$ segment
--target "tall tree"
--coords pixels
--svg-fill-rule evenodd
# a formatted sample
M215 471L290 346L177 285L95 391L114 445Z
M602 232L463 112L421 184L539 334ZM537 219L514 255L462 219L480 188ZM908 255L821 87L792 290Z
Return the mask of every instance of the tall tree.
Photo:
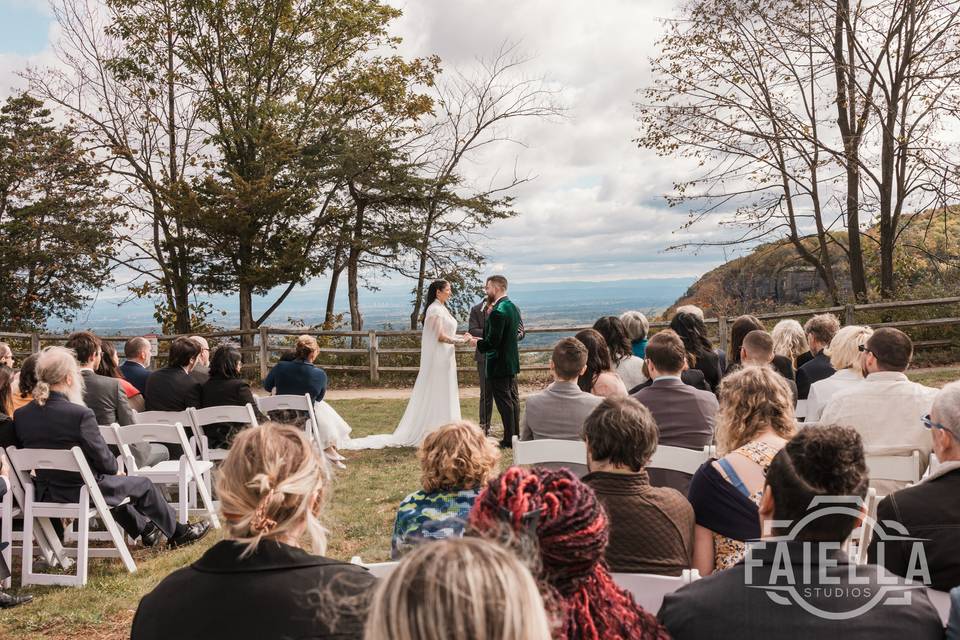
M99 166L74 140L78 133L70 127L55 127L50 113L39 100L26 94L10 97L0 110L0 243L4 248L0 253L0 320L6 328L24 330L43 328L52 315L68 321L91 297L87 292L99 290L108 279L108 269L115 250L114 227L122 221L103 194L106 185Z

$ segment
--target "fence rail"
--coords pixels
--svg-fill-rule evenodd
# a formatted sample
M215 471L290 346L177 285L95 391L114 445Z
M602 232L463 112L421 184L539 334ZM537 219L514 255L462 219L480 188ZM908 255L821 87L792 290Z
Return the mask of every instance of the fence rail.
M322 339L359 341L364 347L321 346L321 356L334 356L334 361L319 363L326 369L334 371L367 372L372 383L378 383L382 372L417 372L419 367L412 365L381 364L381 358L414 357L421 349L409 346L381 347L381 340L406 338L415 341L420 335L419 331L403 330L333 331L325 330L308 332ZM303 328L277 328L264 326L257 329L219 331L199 334L208 339L219 340L252 337L254 346L242 347L245 369L265 378L273 364L273 356L290 348L276 341L305 333ZM917 309L934 306L960 305L960 297L898 301L791 310L755 315L761 322L793 318L800 319L820 313L834 313L839 315L844 324L855 324L864 313ZM14 349L14 355L19 357L38 352L44 345L64 343L66 334L11 332L0 332L0 340L23 344L29 341L29 349ZM918 329L960 326L960 316L955 314L939 318L921 318L893 319L864 323L874 327L914 328ZM729 326L735 317L722 316L705 319L708 329L721 347L725 348L729 341ZM556 334L571 335L590 326L567 326L525 327L528 335ZM915 340L915 348L922 349L960 347L959 337ZM550 354L553 346L521 346L521 355ZM546 371L550 367L543 362L530 361L523 364L524 371ZM668 327L669 322L653 320L650 324L651 332ZM138 336L118 335L103 338L119 343ZM154 335L160 345L182 335ZM342 357L362 359L363 364L349 364L337 361ZM465 373L476 371L474 366L459 366L458 371ZM474 350L462 347L455 350L459 354L471 354ZM159 357L162 362L164 356L161 351Z

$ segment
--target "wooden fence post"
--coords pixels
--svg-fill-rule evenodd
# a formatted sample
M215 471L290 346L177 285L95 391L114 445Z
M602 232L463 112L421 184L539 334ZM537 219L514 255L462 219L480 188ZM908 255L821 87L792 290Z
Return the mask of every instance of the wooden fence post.
M845 307L845 312L844 325L846 326L855 325L855 304L846 304Z
M31 333L31 353L35 354L39 353L40 349L40 337L38 333Z
M268 352L269 330L268 326L261 326L259 329L259 338L260 342L259 347L259 362L260 378L261 384L268 374L269 350Z
M727 322L727 317L721 314L718 318L718 349L726 350L729 338L729 334ZM727 354L728 363L732 361L733 354Z
M370 377L371 383L375 384L379 382L379 354L378 337L376 331L370 330L368 333L369 365Z

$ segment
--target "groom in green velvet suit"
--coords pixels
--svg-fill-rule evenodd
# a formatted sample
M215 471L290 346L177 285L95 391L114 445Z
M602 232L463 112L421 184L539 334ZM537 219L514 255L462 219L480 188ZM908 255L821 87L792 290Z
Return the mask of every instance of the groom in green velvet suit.
M486 358L486 377L496 405L504 425L504 434L500 446L506 448L512 447L512 436L519 433L520 401L516 377L520 370L519 350L518 346L519 330L522 325L519 310L506 295L508 283L504 276L492 276L486 280L485 290L492 307L484 325L483 338L478 340L468 334L466 336Z

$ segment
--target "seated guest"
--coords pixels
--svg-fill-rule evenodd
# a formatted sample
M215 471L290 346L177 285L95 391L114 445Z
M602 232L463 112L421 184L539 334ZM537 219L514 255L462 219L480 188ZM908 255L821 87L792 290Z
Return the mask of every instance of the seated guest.
M646 379L643 369L643 358L635 356L632 351L631 343L626 330L620 319L614 316L609 316L597 320L593 326L603 337L607 345L616 372L621 379L627 390L643 383Z
M324 399L327 386L327 376L323 369L313 363L320 354L320 348L315 338L308 335L301 335L296 342L293 360L282 360L271 368L263 384L265 390L280 395L300 395L309 394L314 403L316 417L326 455L336 466L343 468L344 457L338 453L337 448L349 438L351 428Z
M5 342L0 342L0 367L13 368L14 364L14 356L11 347Z
M4 449L9 446L16 444L15 435L13 425L13 398L12 385L14 377L14 371L7 367L0 367L0 450ZM0 458L2 458L2 451L0 451ZM0 576L0 580L4 579Z
M168 365L151 373L147 381L145 395L147 411L183 411L190 407L196 408L200 407L201 395L201 385L189 375L200 356L200 346L190 338L178 337L171 342L168 354Z
M500 458L499 449L485 437L481 429L466 421L443 426L426 436L417 451L421 469L421 489L405 497L398 508L392 536L392 555L394 559L407 552L422 541L462 536L469 512L480 489L497 467Z
M743 339L740 349L739 358L742 366L757 366L770 367L782 374L773 363L774 359L773 340L769 333L762 329L749 332ZM797 389L796 384L790 377L784 376L790 391L795 404L797 397Z
M300 429L267 422L259 428L239 432L215 479L226 530L226 538L212 546L195 563L171 573L141 600L132 624L131 640L166 640L183 636L211 640L242 638L312 638L361 639L365 614L365 595L375 580L363 567L321 556L326 547L325 532L319 520L327 487L325 465ZM309 541L308 550L301 547L305 536Z
M742 350L743 342L747 335L754 331L766 332L763 324L755 317L751 315L743 315L735 319L730 329L731 339L730 349L728 353L728 360L724 375L734 372L742 365ZM771 352L769 364L779 373L793 384L794 374L792 363L786 358Z
M830 360L831 366L836 370L835 374L811 385L807 401L805 420L809 422L818 422L826 405L836 392L858 385L863 379L863 373L860 366L860 347L865 345L874 330L865 326L850 325L839 330L825 351Z
M128 340L124 346L125 360L120 366L120 370L125 379L138 389L142 394L146 395L146 384L151 372L149 366L152 354L150 342L146 339L141 337L136 337Z
M785 379L770 368L747 367L725 378L721 388L716 437L718 452L721 458L704 463L692 478L687 496L696 514L695 542L693 565L703 576L732 567L742 560L746 541L758 538L760 534L757 510L763 491L765 476L773 458L795 431L793 402Z
M615 371L608 347L602 335L594 329L587 329L576 334L575 338L581 342L587 349L587 360L585 372L578 377L578 385L582 391L603 397L616 394L627 395L627 390L622 380Z
M30 595L13 595L0 591L0 609L7 609L31 602L34 596ZM11 490L9 483L10 474L13 473L7 464L7 460L5 456L0 456L0 498L3 498L7 491ZM11 567L8 567L4 558L0 554L0 582L11 576ZM12 541L0 540L0 551ZM8 367L0 367L0 375L3 375L3 371L13 371Z
M852 565L841 546L860 521L854 514L816 514L837 507L834 497L864 498L868 487L867 469L859 436L854 431L840 427L806 427L783 447L770 465L759 512L763 522L764 540L751 546L746 562L702 579L665 596L658 616L675 640L765 638L820 638L841 634L853 638L930 640L943 638L943 624L923 588L911 590L906 603L870 602L889 589L893 599L903 595L896 587L907 583L893 578L874 565ZM788 590L804 601L782 604L770 597ZM794 532L791 526L808 517L812 520ZM828 498L826 503L811 505L819 497ZM776 536L789 536L787 540L775 540Z
M620 319L623 324L630 342L633 355L639 358L645 358L645 350L649 334L649 322L645 315L638 311L629 311L621 314Z
M683 369L680 375L681 382L696 389L710 392L711 388L705 379L702 371L688 368L687 358L685 353ZM646 388L652 385L653 379L650 377L647 365L647 359L644 362L644 375L648 377L645 382L628 390L628 395L634 395L641 390Z
M923 422L928 429L940 465L918 484L895 492L882 499L878 505L876 519L881 522L885 520L896 521L906 528L905 536L922 539L922 545L931 580L930 587L942 591L948 591L960 585L960 558L956 549L957 532L960 527L960 382L952 382L939 391L934 399L930 414ZM888 570L897 575L906 576L909 569L913 547L913 541L884 540L882 557L878 556L878 540L876 535L869 549L870 562L881 561Z
M210 371L210 362L211 352L208 341L201 336L191 336L190 339L194 341L201 348L195 365L190 374L192 378L202 385L209 379Z
M144 546L155 546L164 535L172 548L192 543L207 535L209 524L205 522L188 525L177 523L175 512L167 503L160 489L145 477L118 475L117 459L102 439L94 412L83 405L82 378L71 351L61 347L47 347L41 352L36 368L38 381L34 391L34 401L16 412L14 424L17 447L31 449L69 449L76 446L82 450L106 502L118 525L132 538L139 538ZM83 481L77 473L52 470L48 471L38 470L34 481L37 501L69 503L78 502Z
M527 399L520 436L520 440L553 439L579 440L584 420L603 399L578 388L578 378L586 372L588 355L586 346L575 338L563 338L555 345L551 358L550 369L554 382L543 391L530 395Z
M538 468L530 470L514 466L489 482L480 494L470 514L469 534L496 540L517 551L521 558L529 562L553 624L555 640L578 640L582 638L663 639L669 637L653 616L635 603L632 596L613 582L603 559L609 536L608 516L591 490L566 469L554 471ZM527 560L530 550L536 550L539 557Z
M260 411L248 382L242 378L242 364L241 353L235 345L220 345L214 352L210 364L208 380L201 386L201 408L224 406L242 406L250 404L258 421L262 421L266 419ZM228 447L236 433L249 425L233 423L223 423L204 426L204 433L208 439L208 447L215 449Z
M473 537L445 541L423 546L410 554L385 578L381 580L372 598L364 640L547 640L551 635L551 629L539 591L529 571L514 554L493 543Z
M791 379L795 379L795 373L797 369L811 359L805 333L799 322L793 319L786 319L778 322L771 331L771 335L774 341L774 349L775 353L790 362Z
M582 479L592 489L610 517L610 534L605 556L611 571L679 576L691 564L693 545L694 516L693 509L681 493L671 488L652 487L645 468L657 447L657 425L648 409L632 398L606 398L584 423L583 434L587 447L589 474Z
M38 354L32 354L23 361L22 365L13 382L12 397L13 410L14 412L32 401L32 391L36 384L35 368Z
M686 350L679 336L671 330L665 330L654 335L648 343L646 365L654 383L631 396L650 410L658 429L658 443L661 445L700 449L713 443L715 422L718 409L718 401L714 394L682 383L680 376L685 366ZM688 474L676 470L649 469L650 481L655 486L668 486L686 494L690 479Z
M721 360L719 354L715 352L707 334L705 325L701 317L690 313L678 312L671 321L670 327L683 341L687 353L690 368L700 370L703 374L710 391L716 392L719 387L721 376Z
M804 329L812 358L797 369L796 378L799 400L806 400L809 395L810 386L816 382L830 377L835 373L828 356L824 351L830 344L840 327L839 322L833 314L826 313L814 316L805 323Z
M900 330L892 328L879 328L871 335L860 351L860 367L867 375L861 383L835 393L822 412L821 423L854 427L860 434L868 452L889 455L908 455L915 450L920 451L921 474L925 468L932 448L930 436L919 418L929 414L937 390L911 381L904 375L911 361L913 351L911 339ZM906 483L883 479L871 478L871 484L882 496L904 487Z
M95 372L101 376L118 380L130 406L135 411L143 411L145 407L145 402L141 391L124 379L119 367L119 357L112 342L108 340L102 341L101 346L102 356L98 366Z

